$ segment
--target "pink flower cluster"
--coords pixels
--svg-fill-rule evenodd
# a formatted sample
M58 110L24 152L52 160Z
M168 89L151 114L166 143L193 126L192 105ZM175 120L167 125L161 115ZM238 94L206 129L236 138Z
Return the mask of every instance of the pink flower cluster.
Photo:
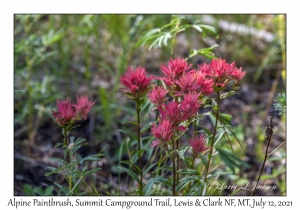
M139 67L134 70L128 68L127 72L120 78L120 82L125 86L125 88L121 88L120 90L126 93L130 98L137 99L143 96L148 92L149 86L151 82L155 77L153 76L146 76L145 68Z
M139 67L134 70L128 68L128 71L121 77L120 81L126 87L120 90L124 92L131 98L137 99L147 94L150 101L156 106L159 111L158 124L152 123L151 132L157 138L152 142L151 147L158 145L166 146L166 145L178 132L187 130L185 122L190 121L195 117L202 103L201 98L212 93L214 91L214 87L223 87L232 80L234 80L235 84L241 80L245 74L242 70L237 68L234 63L228 64L224 59L213 59L210 64L204 64L199 66L199 70L192 69L192 65L188 64L185 59L175 58L177 59L170 59L167 65L162 65L160 68L164 76L157 78L153 76L146 76L145 68ZM202 152L206 148L203 142L203 136L200 136L190 142L196 153ZM162 81L163 86L151 85L151 80L158 79ZM173 98L173 101L168 102L167 93Z
M235 62L229 64L223 59L213 59L211 63L209 64L204 64L200 66L199 67L201 72L203 72L206 76L208 78L212 79L213 81L214 86L219 87L223 87L229 82L233 79L235 83L237 83L243 78L246 73L247 72L243 72L241 68L237 68L235 65Z
M89 101L88 97L86 96L77 97L77 101L73 105L68 97L66 100L62 101L57 100L57 111L52 111L52 113L57 122L60 126L64 126L71 125L74 121L83 119L87 119L87 115L90 111L95 102Z
M230 80L234 80L236 84L246 74L240 70L242 69L237 69L234 63L228 64L224 59L214 59L210 64L206 64L199 66L199 70L191 69L193 65L189 65L185 59L177 58L169 61L168 65L163 65L160 67L164 76L159 78L164 83L163 87L154 86L152 90L148 93L148 97L151 102L156 105L160 113L158 125L152 124L152 132L156 139L151 146L152 147L159 145L165 146L176 133L177 132L186 130L187 128L183 126L185 121L189 121L193 119L198 111L202 103L200 99L204 96L211 94L214 90L214 86L221 87L226 85ZM196 153L202 152L206 148L203 142L203 135L190 142ZM168 94L177 100L167 103L166 94ZM181 98L181 101L176 99ZM163 133L167 135L162 135Z
M195 157L200 153L202 153L207 150L211 148L210 147L206 147L205 143L205 139L204 135L200 135L194 138L191 138L189 142L193 149L193 150Z
M213 90L212 86L214 82L210 79L206 79L202 73L195 70L190 70L193 65L189 65L185 59L177 58L169 61L168 65L162 65L161 70L165 77L158 78L166 85L162 87L154 86L152 90L148 93L148 97L151 102L156 105L159 111L160 115L158 119L159 121L158 125L152 123L152 133L157 139L152 143L151 147L158 145L166 146L167 144L177 132L184 131L187 129L184 125L184 121L191 120L196 115L202 103L200 99L202 95L210 94ZM176 99L170 102L167 102L168 98L165 97L168 93ZM160 135L163 133L168 135Z
M168 65L163 65L160 67L164 77L159 78L165 83L168 90L171 96L175 97L179 96L183 96L188 93L192 92L197 93L204 95L210 95L213 91L213 80L206 78L205 74L192 68L192 65L189 65L185 59L176 58L175 60L170 59Z

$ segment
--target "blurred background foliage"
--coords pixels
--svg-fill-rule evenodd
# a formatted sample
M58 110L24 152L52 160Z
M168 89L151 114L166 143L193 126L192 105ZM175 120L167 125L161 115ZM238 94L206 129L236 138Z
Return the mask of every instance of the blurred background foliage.
M81 127L74 129L73 135L85 137L89 145L79 151L84 154L94 154L104 149L105 158L93 164L102 168L96 175L97 187L101 195L128 195L127 191L131 181L127 175L118 170L119 160L126 158L126 136L119 132L118 129L132 129L123 121L131 121L135 115L134 104L118 91L120 86L119 78L129 67L143 66L151 74L160 75L159 66L168 62L171 56L169 45L153 46L147 42L141 43L146 32L170 23L175 16L159 14L103 15L14 15L14 182L14 195L56 195L55 190L50 186L52 182L45 177L45 167L55 163L48 160L49 157L61 156L60 148L53 148L56 143L61 141L62 135L50 112L56 108L56 101L69 97L74 100L77 95L87 95L97 102L88 120L81 123ZM236 135L243 145L243 149L233 140L233 147L236 155L250 166L245 168L235 167L236 175L220 175L217 180L223 180L230 184L238 184L255 180L264 157L265 141L265 127L268 123L268 112L273 109L276 102L276 109L284 109L282 116L274 116L275 128L271 145L272 150L286 140L285 108L286 52L285 46L286 40L285 15L259 14L212 15L188 14L180 16L184 24L192 24L196 22L212 26L217 30L215 34L208 31L186 30L177 34L174 54L179 57L189 57L193 49L200 49L218 45L212 51L214 56L224 58L229 62L235 61L238 66L242 66L247 73L242 82L239 94L222 101L221 107L224 112L234 116L231 120ZM266 166L262 180L269 184L275 184L278 188L272 191L260 191L266 195L285 195L285 166L286 162L285 144L272 155ZM155 119L150 103L142 114L143 126ZM209 62L211 57L198 54L188 60L195 66L203 62ZM216 159L216 165L224 170L231 170L223 161ZM229 195L233 192L225 190L216 190L210 194ZM237 195L250 195L246 190L238 190ZM209 120L203 119L209 130L213 125ZM219 146L230 149L225 139ZM59 177L54 177L57 183L62 182ZM146 158L151 158L151 152Z

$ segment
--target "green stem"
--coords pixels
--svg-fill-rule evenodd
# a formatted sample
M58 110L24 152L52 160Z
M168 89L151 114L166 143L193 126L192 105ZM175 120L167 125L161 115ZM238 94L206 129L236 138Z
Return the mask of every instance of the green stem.
M176 165L175 158L175 143L174 141L176 140L173 140L173 152L172 156L173 170L173 183L172 188L173 196L177 195L176 194L175 190L176 184L176 175L177 177L176 172L176 168L175 163Z
M177 170L181 169L180 168L180 159L178 153L176 152ZM176 143L176 147L178 147L175 149L180 149L181 146L180 141L181 138L179 138ZM179 173L177 173L176 179L176 183L178 186L179 180Z
M72 173L70 167L68 167L68 172L69 176L68 177L69 181L68 179L69 185L69 191L68 195L72 190L73 186L72 179ZM65 144L68 146L69 146L68 135L68 131L66 127L63 127L65 128L61 128L63 129L64 143ZM71 159L71 155L72 155L70 151L67 153L70 153L66 155L66 160L68 165L70 163L72 158ZM69 149L68 147L67 149Z
M192 165L192 169L196 168L195 167L194 164L195 160L195 156L193 155ZM190 192L191 185L191 181L188 185L188 191L186 192Z
M63 138L64 144L68 145L67 140L67 128L61 128L63 129L63 133L64 139Z
M140 126L141 128L140 123L140 109L138 103L138 99L136 102L137 121L138 125L137 138L138 136L138 156L139 160L140 176L140 195L144 194L143 193L143 178L142 163L141 152L140 154L141 148L141 139Z
M212 139L211 146L208 158L209 158L208 160L208 164L207 164L205 176L204 180L204 184L206 183L207 179L207 177L209 169L212 159L212 155L214 146L215 138L217 130L218 121L219 117L220 109L219 102L220 104L220 93L218 90L217 95L217 103L218 109L217 109L215 125L214 127L214 131ZM201 195L202 195L204 189L204 185L201 190L200 196Z
M193 123L193 129L194 127L193 135L194 140L196 136L197 127L197 123L196 119Z
M69 191L67 195L71 194L70 193L74 191L74 190L81 180L82 179L83 179L82 175L79 180L77 182L73 188L72 186L70 190L69 188Z
M179 26L181 21L180 20L179 18L176 24L175 29L174 36L172 40L172 50L171 55L174 59L175 57L175 50L176 42L176 38L178 31Z

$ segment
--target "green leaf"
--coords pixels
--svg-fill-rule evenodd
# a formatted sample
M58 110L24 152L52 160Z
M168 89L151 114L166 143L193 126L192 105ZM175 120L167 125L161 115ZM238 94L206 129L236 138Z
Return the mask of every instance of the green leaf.
M96 161L101 159L99 158L105 155L101 154L94 154L96 155L91 155L86 157L81 160L80 159L80 164L81 164L85 161Z
M214 107L218 107L218 106L217 102L213 99L212 100L212 106Z
M60 146L65 146L65 144L63 143L56 143L54 147L56 148Z
M54 183L60 190L62 187L63 186L55 182Z
M132 165L131 161L127 160L123 160L125 161L119 161L122 163L128 165Z
M231 89L234 91L240 89L240 86L236 86L238 85L235 86Z
M49 196L53 195L54 186L53 188L53 186L50 186L46 187L46 188L44 192L44 196Z
M43 189L40 187L36 187L33 189L34 193L36 193L38 195L43 196L44 194Z
M138 150L137 153L142 156L142 154L147 150L143 149L140 149L142 150Z
M221 158L234 174L235 172L235 167L240 168L241 164L242 165L248 168L251 167L248 164L232 153L229 150L218 147L216 147L216 149L219 153L220 158Z
M83 173L83 176L87 176L88 175L93 174L100 170L100 168L96 168L89 171L85 171L87 172Z
M143 127L140 131L141 134L148 130L151 126L151 123L147 123L147 124L143 126Z
M172 38L171 34L167 32L164 37L164 40L163 41L165 46L167 46L167 42L169 38Z
M192 168L193 166L193 162L192 157L184 157L186 158L182 161L184 161L187 168Z
M129 131L123 129L119 129L118 131L124 133L128 135L132 138L137 141L138 139L136 135Z
M173 167L167 166L163 166L158 168L153 172L156 172L160 170L167 170L172 171L173 169Z
M140 180L136 174L132 171L128 169L121 166L118 166L118 168L124 171L129 175L136 181L139 183L140 183Z
M160 36L156 39L155 39L149 47L149 50L151 50L153 46L155 46L159 40Z
M29 184L24 184L23 187L24 194L28 195L29 196L34 196L35 194L32 188Z
M220 99L224 99L231 96L236 94L236 92L235 91L231 91L226 93L225 93L220 96Z
M52 161L60 163L66 163L64 164L68 163L64 160L59 158L49 158L50 161Z
M148 114L150 110L154 105L154 103L153 105L149 99L146 100L146 101L142 106L140 110L141 115L143 112L144 112Z
M178 150L177 148L176 150L180 158L184 160L185 158L184 154L188 149L190 146L189 145L185 145L183 146Z
M74 129L76 127L82 126L80 125L73 125L75 126L71 126L66 129L69 131L70 131Z
M216 28L212 26L200 24L199 25L202 29L206 29L208 31L212 32L213 34L217 34Z
M208 161L206 157L202 154L200 152L200 157L203 163L203 164L207 170L208 165Z
M69 188L65 186L62 186L59 190L59 192L61 192L66 195L67 193L68 195L69 189Z
M59 169L57 169L53 167L46 167L46 170L50 170L50 172L46 173L45 176L49 176L49 175L57 173Z
M69 149L65 149L64 152L64 158L65 160L69 152Z
M274 178L274 175L266 174L268 175L261 175L260 181L261 180L265 180Z
M219 116L222 120L221 120L224 124L229 125L231 125L231 121L233 117L232 116L228 114L220 113Z
M159 39L158 44L158 45L161 49L161 44L164 39L164 36L166 35L163 35L157 39Z
M83 142L87 140L82 138L77 138L74 143L74 146L81 145L82 145Z
M177 173L181 174L194 175L198 175L196 176L200 175L199 171L194 169L188 168L184 169L182 169L177 171Z
M194 24L195 25L191 26L201 33L203 32L202 28L198 25Z
M82 146L80 145L73 147L72 150L72 154L73 154Z
M48 46L54 43L63 38L63 36L67 33L65 32L64 32L62 28L59 30L55 34L53 29L49 31L49 33L43 36L42 37L42 42L44 46Z
M145 174L151 170L154 166L158 164L158 162L154 163L147 167L143 172L143 174Z
M149 193L151 189L153 184L156 183L164 184L168 186L172 186L172 185L169 180L163 177L159 176L158 176L154 178L150 178L147 183L145 187L144 188L145 195L149 195Z
M198 126L201 128L207 133L205 134L212 135L212 133L206 128L202 126Z
M213 146L214 146L218 143L225 133L224 129L223 131L219 132L215 137L216 139Z
M176 187L176 194L178 194L180 190L184 188L189 182L201 179L201 177L197 176L185 176L185 177L181 179L179 183Z
M121 123L124 124L129 124L138 125L138 123L137 122L129 121L125 121Z

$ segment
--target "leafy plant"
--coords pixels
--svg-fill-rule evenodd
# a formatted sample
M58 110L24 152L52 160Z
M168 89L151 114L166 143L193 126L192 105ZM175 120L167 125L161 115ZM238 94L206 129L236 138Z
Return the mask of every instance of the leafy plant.
M40 187L32 187L32 186L28 184L24 184L23 187L24 194L28 196L51 196L53 195L54 187L52 186L47 186L44 190Z
M275 110L277 110L279 115L286 115L286 94L284 93L279 93L275 99L274 100L275 104L274 102L274 106Z
M143 34L137 43L138 46L143 46L150 43L149 50L156 46L161 48L163 45L170 48L172 57L175 57L176 38L178 34L190 29L193 29L202 34L205 39L208 33L209 34L217 35L216 29L212 26L203 24L198 20L191 24L189 23L184 23L185 16L181 15L174 15L171 21L167 24L155 29L151 29ZM219 45L214 45L208 48L196 49L191 49L188 58L191 58L196 55L202 55L210 59L215 58L213 51Z
M77 97L77 104L71 104L70 99L63 101L58 101L57 103L58 111L52 111L57 123L61 127L64 138L62 143L57 143L54 147L61 147L64 151L64 158L50 158L50 160L55 162L58 164L58 168L52 167L46 168L51 171L45 174L45 176L49 176L55 174L61 174L65 179L68 183L68 187L55 183L55 185L60 189L58 190L59 194L70 195L83 195L88 192L80 192L79 186L82 182L85 186L89 185L84 181L87 176L95 174L101 168L94 168L89 171L88 166L86 163L94 161L99 161L102 154L90 155L86 157L82 158L79 154L76 153L82 146L86 144L84 138L77 138L74 142L74 136L69 137L69 133L79 125L74 125L74 121L75 122L82 119L86 119L87 115L90 111L94 103L88 100L87 95L82 97ZM89 190L91 195L98 195L98 192L93 188Z

